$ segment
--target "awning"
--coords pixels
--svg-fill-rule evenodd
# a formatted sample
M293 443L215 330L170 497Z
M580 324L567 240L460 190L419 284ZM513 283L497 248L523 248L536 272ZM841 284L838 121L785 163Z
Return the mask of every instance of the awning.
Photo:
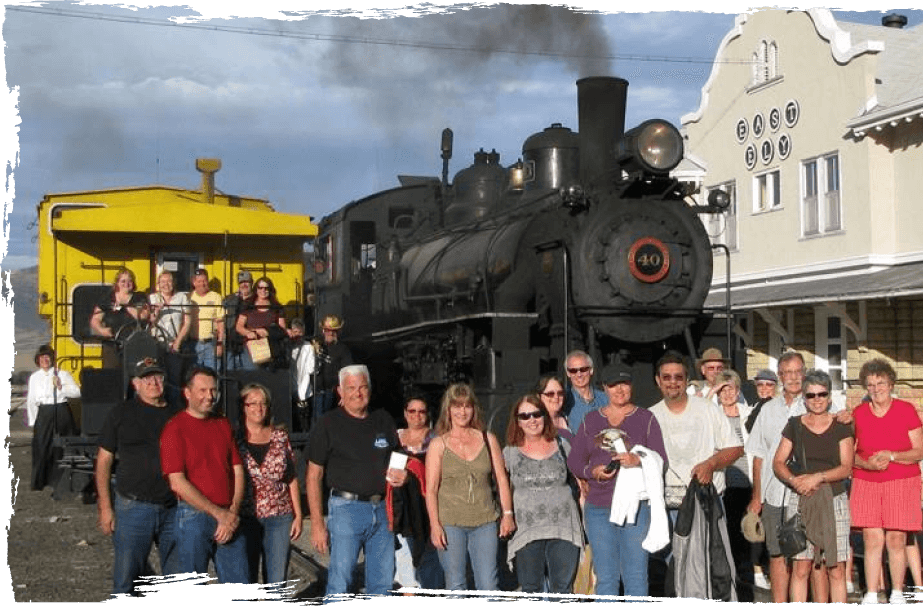
M52 230L58 232L85 232L199 234L238 234L252 236L275 236L312 237L318 234L318 227L311 223L309 216L177 200L172 202L125 204L110 207L70 208L63 207L56 211L57 215L52 220Z
M739 311L760 308L815 304L826 302L840 302L923 295L923 262L880 268L850 274L805 276L795 279L768 280L762 283L731 286L731 311ZM726 291L722 285L713 285L706 302L706 307L724 308L726 301Z

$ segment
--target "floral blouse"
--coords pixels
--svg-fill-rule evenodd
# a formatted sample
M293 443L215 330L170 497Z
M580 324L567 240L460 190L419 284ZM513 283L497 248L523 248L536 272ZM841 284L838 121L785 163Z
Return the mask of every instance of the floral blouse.
M267 450L265 445L251 445L241 441L239 448L244 464L247 476L247 489L242 512L258 518L264 518L295 513L289 486L295 475L293 451L286 431L280 428L273 428ZM253 447L266 449L261 463L257 461L251 451Z

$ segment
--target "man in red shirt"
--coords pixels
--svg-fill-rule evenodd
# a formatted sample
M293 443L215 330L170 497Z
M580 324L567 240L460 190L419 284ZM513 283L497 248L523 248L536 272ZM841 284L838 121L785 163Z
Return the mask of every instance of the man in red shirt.
M217 393L215 372L207 367L195 367L188 372L184 393L188 403L186 409L175 416L165 425L161 438L161 458L162 470L178 500L176 519L180 567L183 572L208 573L208 560L214 560L219 582L249 583L249 572L244 535L238 531L239 511L244 495L245 479L243 465L234 441L230 425L225 417L212 413Z

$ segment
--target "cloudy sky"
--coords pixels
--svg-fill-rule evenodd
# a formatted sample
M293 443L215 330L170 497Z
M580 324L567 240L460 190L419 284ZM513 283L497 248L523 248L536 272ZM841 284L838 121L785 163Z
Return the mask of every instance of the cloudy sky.
M587 0L570 3L583 11L545 5L446 6L415 10L415 16L396 16L396 0L364 1L379 12L346 0L318 3L277 0L259 3L192 2L185 8L121 8L94 0L87 2L14 3L6 7L2 30L7 85L19 96L11 120L18 121L18 164L12 172L15 195L7 226L9 241L2 268L11 269L35 264L34 209L45 193L112 187L160 184L197 188L200 178L194 167L195 157L219 157L223 163L216 186L227 193L268 198L278 210L322 216L350 201L397 184L396 174L440 175L439 140L442 129L451 126L456 136L450 175L469 165L477 149L497 149L505 166L518 160L524 139L557 121L576 130L576 78L588 75L612 74L629 79L628 127L650 117L665 117L678 125L680 116L695 109L717 48L743 7L719 6L725 13L690 12L610 13L590 12L608 5ZM881 11L848 16L852 20L879 23Z

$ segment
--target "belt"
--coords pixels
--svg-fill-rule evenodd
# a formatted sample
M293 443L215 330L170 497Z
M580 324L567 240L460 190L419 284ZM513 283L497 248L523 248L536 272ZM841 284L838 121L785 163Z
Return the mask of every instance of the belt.
M384 498L384 496L380 494L376 494L365 496L350 492L332 489L330 495L344 499L356 501L369 502L375 504L381 502Z
M177 504L176 500L170 500L166 502L160 502L142 498L135 495L120 491L116 491L117 494L127 500L162 506L169 508L169 507L173 507Z
M194 338L190 341L201 343L210 343L214 341L214 339L213 338L203 339L196 339Z

